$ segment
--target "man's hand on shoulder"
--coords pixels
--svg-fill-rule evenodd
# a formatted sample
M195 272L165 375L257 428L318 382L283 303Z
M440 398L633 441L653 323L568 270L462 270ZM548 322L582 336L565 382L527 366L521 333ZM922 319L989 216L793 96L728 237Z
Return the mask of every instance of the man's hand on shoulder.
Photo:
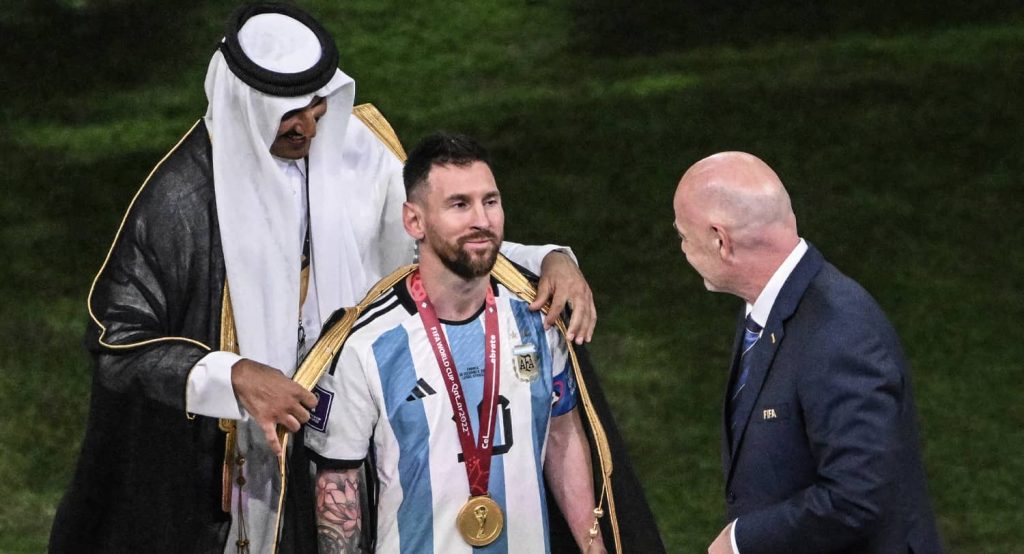
M280 424L292 432L297 432L310 417L309 410L315 408L317 401L316 396L274 368L248 359L242 359L232 366L231 382L236 395L244 408L259 425L264 432L271 450L279 457L282 453L282 448L277 436L276 426Z
M537 290L537 298L530 305L530 309L535 311L540 309L550 301L551 306L544 320L545 327L550 329L567 305L573 310L567 329L567 339L578 344L591 341L597 318L592 292L581 271L568 255L557 251L545 255L542 263L540 279Z

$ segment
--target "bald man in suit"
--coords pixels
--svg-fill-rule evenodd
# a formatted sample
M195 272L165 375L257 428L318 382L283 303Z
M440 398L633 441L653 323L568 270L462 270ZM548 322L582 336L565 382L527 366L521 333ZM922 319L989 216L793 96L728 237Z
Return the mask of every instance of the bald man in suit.
M788 194L775 172L761 160L746 153L724 152L699 161L683 175L674 197L675 224L687 262L701 275L708 290L732 294L746 301L740 317L723 414L722 458L728 524L709 547L709 553L931 553L942 551L925 483L909 372L897 334L876 302L862 287L827 262L816 248L800 238Z

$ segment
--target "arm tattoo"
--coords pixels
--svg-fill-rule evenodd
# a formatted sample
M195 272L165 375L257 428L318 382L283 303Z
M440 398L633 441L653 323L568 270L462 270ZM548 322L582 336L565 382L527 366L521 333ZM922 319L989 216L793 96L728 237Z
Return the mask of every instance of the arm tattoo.
M362 551L360 545L362 522L362 515L360 503L360 491L362 487L359 469L343 470L333 470L325 469L317 472L316 508L319 550L320 554L348 554Z

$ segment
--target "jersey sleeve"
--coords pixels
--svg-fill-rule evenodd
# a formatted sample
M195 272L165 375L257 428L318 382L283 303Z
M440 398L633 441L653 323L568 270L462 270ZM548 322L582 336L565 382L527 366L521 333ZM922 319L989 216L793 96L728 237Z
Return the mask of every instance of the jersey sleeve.
M578 394L575 376L567 346L561 333L556 327L551 327L546 333L552 360L552 407L551 416L556 417L570 412L576 407Z
M351 343L347 343L342 349L330 371L323 376L312 391L318 398L318 403L306 425L305 444L318 467L338 469L355 467L366 457L373 431L379 417L378 406L371 391L367 371L377 369L366 367L373 364L372 356L365 359Z

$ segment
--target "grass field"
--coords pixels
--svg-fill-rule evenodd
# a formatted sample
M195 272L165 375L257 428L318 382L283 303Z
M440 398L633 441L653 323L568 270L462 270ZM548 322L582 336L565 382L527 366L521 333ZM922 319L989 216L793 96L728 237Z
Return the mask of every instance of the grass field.
M682 12L663 0L633 10L623 1L440 2L323 1L301 3L322 18L338 39L342 68L357 80L357 100L380 106L408 146L436 127L470 132L491 146L506 205L509 237L524 242L557 242L573 246L596 294L601 319L592 352L671 552L701 552L723 525L722 483L718 463L718 420L736 300L706 292L681 255L671 226L674 185L687 165L716 150L737 149L756 153L776 168L793 197L802 235L875 295L901 333L913 367L932 496L949 552L1024 552L1024 411L1017 392L1024 380L1022 323L1024 123L1024 10L1012 2L911 4L902 12L878 1L811 9L810 3L785 0L772 7L695 2ZM71 475L88 407L89 362L80 344L86 317L85 296L129 199L153 165L205 110L201 79L231 1L184 8L150 0L59 0L38 3L20 0L0 16L0 32L5 38L0 177L0 241L4 254L0 275L0 552L42 552L56 504Z

